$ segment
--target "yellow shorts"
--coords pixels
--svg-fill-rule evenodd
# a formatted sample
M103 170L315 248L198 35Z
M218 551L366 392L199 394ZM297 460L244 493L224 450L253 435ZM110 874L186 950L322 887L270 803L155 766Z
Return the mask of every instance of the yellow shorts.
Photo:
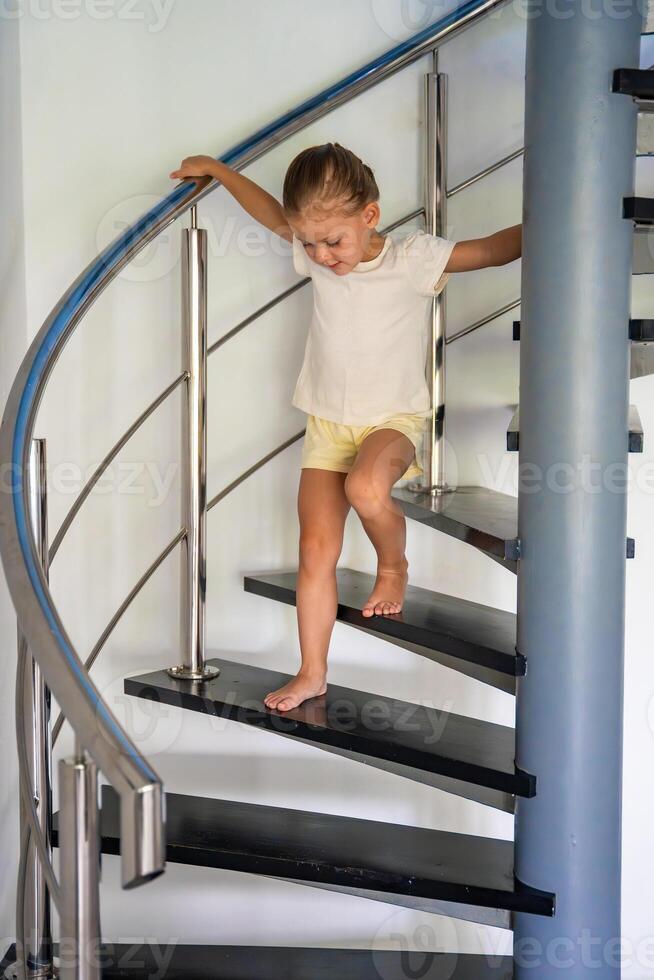
M376 430L386 428L392 428L406 435L414 445L416 452L406 471L398 479L416 478L422 475L423 471L420 461L420 453L423 437L426 430L428 419L422 415L398 414L376 425L354 426L339 423L309 414L302 450L301 468L310 467L346 473L350 471L362 442L367 435Z

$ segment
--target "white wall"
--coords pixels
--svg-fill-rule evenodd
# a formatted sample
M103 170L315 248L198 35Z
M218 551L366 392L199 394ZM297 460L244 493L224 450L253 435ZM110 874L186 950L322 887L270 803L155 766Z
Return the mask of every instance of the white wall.
M69 283L121 226L173 186L167 175L186 154L219 154L259 126L389 48L409 33L393 0L306 5L302 0L251 0L246 9L234 0L188 0L168 6L159 22L149 4L140 4L144 20L125 19L117 2L108 20L95 20L87 3L77 17L36 17L25 7L21 22L28 323L32 335ZM170 557L115 632L94 674L113 706L172 790L510 838L511 817L263 732L165 708L154 720L120 693L125 674L177 662L177 562ZM87 473L130 422L178 372L179 228L172 229L102 295L58 363L36 430L48 438L52 532L56 529L79 487L74 465ZM510 948L507 934L347 896L249 876L173 866L145 892L120 893L116 860L104 859L104 931L111 940L136 936L246 944L392 945L394 933L417 945L419 925L431 929L431 942L471 952ZM90 499L52 569L53 589L72 637L85 656L123 595L178 528L177 470L179 401L176 395L126 448L101 492ZM242 592L245 572L296 567L298 534L296 507L300 444L296 443L224 500L209 516L208 631L210 647L233 659L293 671L299 661L294 610ZM305 341L310 298L306 289L244 331L210 361L209 496L303 426L306 417L289 404ZM525 22L513 6L447 45L440 62L450 78L449 180L451 185L522 145ZM248 169L248 174L278 196L287 163L302 146L333 139L350 146L374 168L381 188L383 224L416 207L421 187L423 61L314 125ZM511 314L449 347L448 388L452 479L516 492L517 459L504 453L506 427L518 398L518 345L511 341ZM654 686L643 610L634 598L647 581L649 500L637 490L631 500L630 533L637 538L638 558L630 566L625 805L625 934L636 940L649 930L645 886L654 869L645 818L653 793L641 793L652 738L643 709ZM513 699L338 623L332 642L330 681L366 690L432 704L511 725ZM289 258L268 245L262 254L250 254L242 235L253 223L221 190L201 204L201 222L210 232L210 343L296 277ZM461 543L408 523L408 553L412 583L510 610L515 609L515 578ZM521 166L519 161L451 201L447 235L458 239L482 235L521 220ZM520 263L455 278L448 290L449 327L454 331L519 295ZM374 572L373 548L351 512L340 564ZM646 425L651 384L639 381L638 402ZM163 494L153 485L152 474L173 481ZM654 976L654 969L638 968L625 976Z
M22 206L23 180L21 149L20 61L18 23L12 21L0 24L0 182L0 214L2 221L2 234L0 238L0 411L4 408L11 384L26 347L27 330L26 323L23 220ZM16 857L18 845L18 807L14 712L14 682L16 658L16 621L3 572L0 570L0 660L3 682L0 686L0 756L2 763L0 786L0 882L0 960L14 936L14 903Z

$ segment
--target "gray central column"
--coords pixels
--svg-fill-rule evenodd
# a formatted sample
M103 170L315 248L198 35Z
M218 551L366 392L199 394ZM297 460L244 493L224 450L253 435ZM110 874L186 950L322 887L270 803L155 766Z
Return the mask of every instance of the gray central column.
M526 885L557 893L554 918L517 915L515 923L515 977L548 980L619 978L622 727L629 349L632 224L622 217L622 201L634 189L636 110L631 98L611 93L613 69L638 66L642 17L638 4L562 0L531 5L527 28L520 391L520 484L519 507L518 649L527 659L527 676L519 681L517 707L517 764L537 777L537 797L519 802L516 820L516 876Z

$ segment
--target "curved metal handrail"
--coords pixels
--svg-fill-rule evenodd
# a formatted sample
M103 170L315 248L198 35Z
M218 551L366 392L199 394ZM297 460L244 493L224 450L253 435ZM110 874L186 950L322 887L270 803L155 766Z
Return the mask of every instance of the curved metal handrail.
M0 551L9 588L23 633L47 683L83 745L121 796L123 885L132 886L163 871L164 862L162 782L115 719L82 664L59 617L42 568L30 528L27 479L29 451L37 412L50 374L69 337L94 301L131 259L174 220L220 183L203 178L186 180L131 225L94 258L57 303L32 342L12 386L0 429L0 460L10 465L10 493L0 494ZM393 74L435 48L444 38L456 35L491 10L504 4L507 0L469 0L462 7L278 119L228 151L222 161L241 169L293 134Z

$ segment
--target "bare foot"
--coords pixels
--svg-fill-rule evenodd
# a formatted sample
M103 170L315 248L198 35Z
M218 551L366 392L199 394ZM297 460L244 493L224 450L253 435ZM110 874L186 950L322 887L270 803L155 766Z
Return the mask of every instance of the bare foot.
M282 687L264 696L264 703L268 708L286 711L296 707L307 699L325 694L327 687L325 675L307 675L300 672L292 680Z
M361 611L364 616L395 614L401 611L405 592L408 581L408 562L405 557L402 563L396 568L378 568L376 581L372 593Z

